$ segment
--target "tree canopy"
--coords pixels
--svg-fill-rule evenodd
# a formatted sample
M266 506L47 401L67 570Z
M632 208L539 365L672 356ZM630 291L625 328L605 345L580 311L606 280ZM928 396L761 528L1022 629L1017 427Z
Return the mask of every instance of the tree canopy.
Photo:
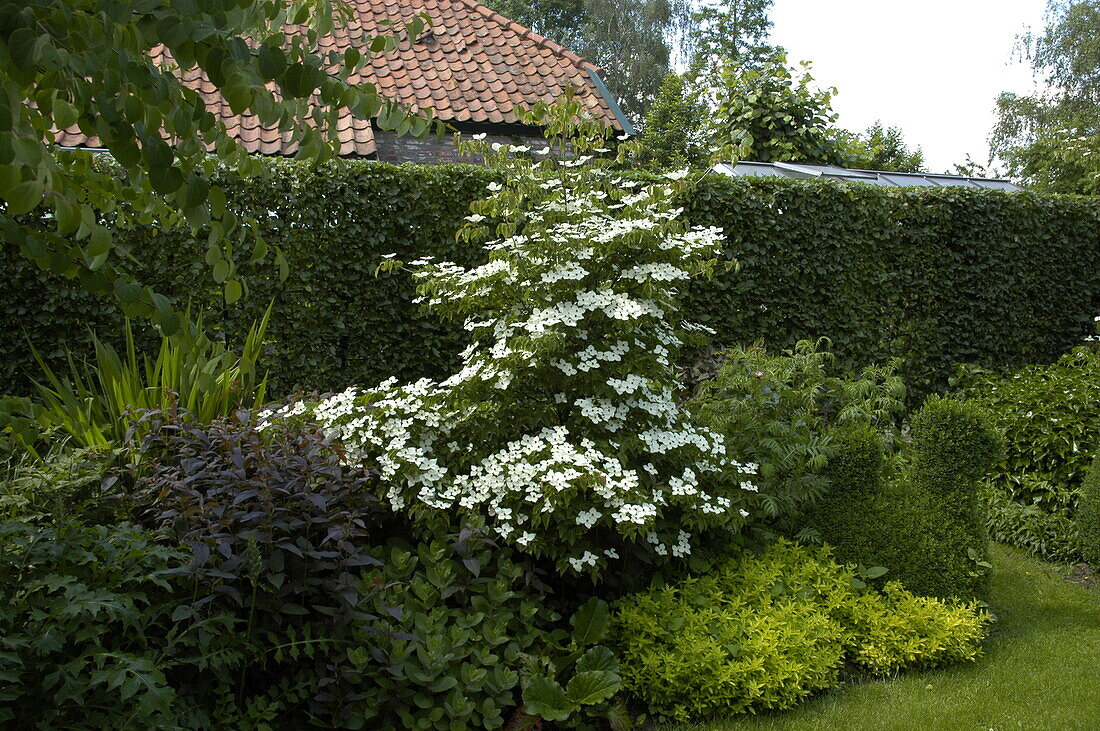
M588 16L585 0L486 0L485 4L507 17L554 41L573 51L583 37Z
M884 127L881 122L876 122L861 134L855 137L852 153L852 159L847 162L847 166L861 169L894 172L918 173L924 171L924 160L923 151L918 147L911 149L905 143L902 130L898 126Z
M1100 0L1049 0L1046 28L1041 34L1024 36L1021 40L1022 50L1045 87L1044 91L1029 96L1003 92L997 100L998 118L991 136L991 148L1006 164L1009 174L1035 189L1064 193L1100 194Z
M803 64L801 72L788 66L784 53L778 52L764 62L752 65L727 62L719 68L714 125L716 142L734 147L740 159L764 162L803 162L813 164L846 164L842 148L838 143L834 125L836 117L831 104L835 89L819 89L813 86L808 64Z
M565 46L602 70L603 80L627 116L636 121L643 119L676 59L689 59L695 23L692 2L688 0L485 0L486 4L506 16Z
M647 114L638 139L637 154L633 159L638 165L658 170L673 170L689 166L699 166L706 162L708 140L702 125L708 113L706 107L685 77L674 73L667 76Z
M395 48L397 35L362 39L362 45L343 54L319 55L317 42L345 19L349 10L336 0L42 0L32 3L0 0L0 228L7 244L17 246L42 267L75 278L93 292L113 292L128 313L152 317L167 332L178 324L168 300L135 279L136 255L115 245L110 226L131 221L169 225L185 223L209 233L206 260L228 303L240 298L245 286L233 275L242 245L258 260L268 256L265 244L227 208L224 194L209 182L209 175L219 164L250 175L255 163L206 107L202 96L180 82L180 73L199 68L211 79L235 114L254 113L263 125L291 132L300 147L299 156L324 161L336 150L336 118L343 107L361 119L376 118L381 128L424 135L432 124L427 116L410 112L383 98L371 84L351 84L348 77L374 54ZM84 150L62 150L55 144L57 132L73 126L111 152L112 164ZM149 53L163 44L176 67L156 66ZM425 21L419 18L394 33L415 37ZM271 252L282 268L281 252Z
M702 5L693 17L692 40L691 44L692 64L695 74L713 64L731 61L742 65L751 66L763 62L778 50L768 42L772 22L768 15L773 0L718 0Z

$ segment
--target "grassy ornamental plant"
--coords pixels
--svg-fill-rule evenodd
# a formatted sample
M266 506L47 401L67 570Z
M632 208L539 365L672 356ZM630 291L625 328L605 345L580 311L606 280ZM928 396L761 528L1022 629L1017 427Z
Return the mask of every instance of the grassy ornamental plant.
M205 334L201 313L193 322L188 311L183 327L170 336L163 336L155 358L138 354L131 322L125 322L125 348L123 354L94 334L95 358L78 366L70 353L68 372L56 373L38 356L46 381L36 386L41 405L34 413L42 428L55 427L70 435L78 446L105 449L126 440L128 431L138 426L142 411L179 408L198 423L207 424L240 408L258 408L264 401L268 379L259 372L263 341L271 313L271 306L250 329L239 354Z
M480 514L501 538L532 555L550 557L564 573L596 573L627 552L648 563L687 556L699 531L715 526L737 531L748 514L742 507L755 467L732 459L720 435L693 425L677 401L676 356L688 325L680 320L677 290L693 276L710 273L721 248L721 231L687 226L673 200L692 186L686 172L668 173L656 183L641 186L611 169L609 131L590 122L576 122L582 107L568 99L551 107L541 106L527 120L547 126L548 144L541 151L475 140L472 146L506 182L489 184L489 197L474 204L458 238L483 242L488 262L472 268L422 259L412 262L422 300L431 311L462 322L473 342L463 354L462 369L441 382L425 379L399 386L394 378L371 390L352 388L315 406L313 416L340 438L351 459L376 463L389 486L384 496L392 507L436 527L461 515ZM295 405L280 413L301 412Z

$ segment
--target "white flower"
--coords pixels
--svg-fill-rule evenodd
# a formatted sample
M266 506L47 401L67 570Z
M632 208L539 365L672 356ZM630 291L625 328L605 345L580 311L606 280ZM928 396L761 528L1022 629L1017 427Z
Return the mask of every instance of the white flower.
M680 346L679 293L686 282L720 251L725 237L717 228L686 229L675 220L683 214L672 202L672 181L682 177L678 171L659 184L644 184L609 171L606 160L582 156L548 172L527 159L507 157L527 148L494 143L509 182L525 195L524 210L494 210L493 218L509 225L505 236L484 242L484 263L470 267L423 258L415 261L419 297L430 310L461 322L470 336L457 370L441 381L426 379L400 385L394 378L370 390L351 389L312 406L312 417L326 434L340 442L349 463L366 462L381 472L381 495L394 510L479 516L501 541L554 558L561 567L580 573L598 570L620 553L605 546L640 540L658 557L689 557L693 547L685 524L704 529L728 524L740 505L739 490L754 491L755 464L742 464L727 453L724 438L692 423L680 402L676 366ZM265 415L267 421L307 407L293 405ZM488 183L487 197L504 190L503 182ZM480 224L486 216L470 213L465 221ZM741 474L732 487L719 475ZM583 176L568 169L589 164Z

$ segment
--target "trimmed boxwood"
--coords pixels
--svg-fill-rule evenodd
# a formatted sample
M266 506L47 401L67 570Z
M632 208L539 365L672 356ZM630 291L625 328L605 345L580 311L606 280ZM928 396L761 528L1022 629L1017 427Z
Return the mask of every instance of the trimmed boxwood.
M1079 510L1075 518L1080 533L1083 552L1086 559L1093 567L1100 568L1100 453L1098 453L1082 485Z
M978 498L981 481L999 455L1002 441L983 410L970 403L931 397L911 420L912 441L901 455L907 464L898 479L887 480L883 473L883 448L879 437L867 429L856 429L839 438L838 455L831 459L826 471L831 483L824 497L807 511L807 521L827 544L832 545L839 561L888 568L885 580L896 580L918 595L970 598L984 596L988 589L987 536Z

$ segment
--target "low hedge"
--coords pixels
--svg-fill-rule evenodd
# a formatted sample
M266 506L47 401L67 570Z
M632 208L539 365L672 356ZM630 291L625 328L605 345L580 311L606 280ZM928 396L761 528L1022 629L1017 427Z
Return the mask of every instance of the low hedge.
M1100 304L1100 209L1089 199L959 188L890 189L833 182L725 178L710 174L684 206L694 224L723 227L740 268L695 284L685 293L688 315L715 328L718 344L749 343L761 338L774 348L788 347L799 339L827 335L843 362L854 366L904 356L907 381L915 398L942 386L953 362L1001 366L1053 360L1086 333ZM407 259L430 255L468 264L479 260L480 252L455 242L454 231L489 180L489 172L472 166L398 166L360 161L313 168L291 161L265 161L265 174L249 180L227 179L221 182L238 214L259 219L266 242L281 249L289 260L290 279L281 284L270 261L238 264L251 289L248 297L228 309L202 260L206 243L183 231L144 227L118 231L118 240L141 261L140 279L161 291L205 308L208 325L238 338L273 299L277 303L269 331L272 393L376 382L395 374L402 380L451 373L464 339L460 328L424 317L413 303L413 282L405 272L374 277L382 255L394 252ZM54 368L62 365L64 348L86 349L89 326L110 337L121 332L121 318L112 301L87 294L76 283L38 270L12 246L0 247L0 314L9 325L0 331L0 393L27 393L37 372L28 340Z
M838 564L824 547L811 548L781 540L758 555L747 554L704 574L624 597L615 604L611 640L620 652L620 667L626 691L644 704L655 719L683 721L792 707L813 693L839 685L842 670L855 675L889 676L905 670L972 661L978 657L990 617L975 604L915 596L894 581L881 592L861 588L854 567Z

